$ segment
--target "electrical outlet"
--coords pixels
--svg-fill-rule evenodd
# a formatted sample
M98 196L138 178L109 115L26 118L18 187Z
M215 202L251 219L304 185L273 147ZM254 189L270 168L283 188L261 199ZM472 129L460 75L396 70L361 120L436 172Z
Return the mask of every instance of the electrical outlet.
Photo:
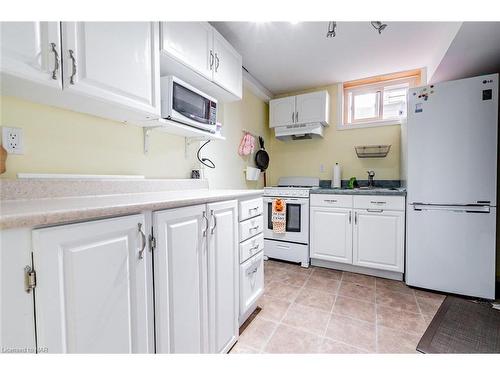
M320 173L324 173L325 171L325 169L324 164L321 164L320 167Z
M10 154L23 154L23 132L22 128L2 127L2 144L5 150Z

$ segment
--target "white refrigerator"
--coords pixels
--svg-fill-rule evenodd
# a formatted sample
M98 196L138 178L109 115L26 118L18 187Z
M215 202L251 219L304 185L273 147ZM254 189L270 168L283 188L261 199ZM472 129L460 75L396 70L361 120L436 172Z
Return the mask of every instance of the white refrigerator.
M410 89L408 103L408 117L402 133L402 139L406 145L404 153L407 195L406 281L407 285L462 295L491 299L495 297L496 219L497 180L498 102L499 74L496 74L446 82Z

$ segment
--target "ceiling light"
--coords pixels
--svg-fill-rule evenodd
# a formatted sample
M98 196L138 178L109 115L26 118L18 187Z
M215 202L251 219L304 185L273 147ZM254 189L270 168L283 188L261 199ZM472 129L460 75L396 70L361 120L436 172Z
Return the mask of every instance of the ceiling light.
M330 21L328 25L328 28L326 36L327 38L331 38L336 36L336 34L335 30L337 25L335 21Z
M379 34L381 34L383 30L387 27L387 24L385 24L380 21L371 21L371 25L377 30Z

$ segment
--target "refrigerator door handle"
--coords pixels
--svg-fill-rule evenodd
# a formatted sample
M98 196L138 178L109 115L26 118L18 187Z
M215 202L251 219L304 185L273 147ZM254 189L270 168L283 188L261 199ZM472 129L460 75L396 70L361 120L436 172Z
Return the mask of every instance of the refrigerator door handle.
M423 204L413 204L413 209L416 211L439 210L440 211L451 211L469 213L490 213L490 206L468 205L445 205Z

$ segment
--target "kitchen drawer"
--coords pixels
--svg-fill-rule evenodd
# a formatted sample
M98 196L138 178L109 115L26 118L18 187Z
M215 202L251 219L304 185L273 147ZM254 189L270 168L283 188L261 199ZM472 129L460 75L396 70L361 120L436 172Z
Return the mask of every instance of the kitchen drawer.
M262 215L263 211L263 200L260 196L259 198L241 201L239 203L239 221L243 221L250 218L260 215Z
M404 211L405 207L405 198L401 196L391 196L373 195L369 196L365 195L360 195L358 196L354 196L354 208L359 209L378 209L389 210L397 210Z
M240 263L242 263L252 256L263 250L264 246L264 240L263 233L262 233L245 241L240 244Z
M351 208L353 203L353 195L331 194L311 194L310 198L310 202L311 206L333 207L346 208Z
M260 233L262 233L263 229L263 215L258 216L244 221L239 224L239 228L240 242L244 241Z
M240 315L244 315L252 305L256 303L264 291L264 269L263 252L261 252L254 256L241 265L240 266Z

